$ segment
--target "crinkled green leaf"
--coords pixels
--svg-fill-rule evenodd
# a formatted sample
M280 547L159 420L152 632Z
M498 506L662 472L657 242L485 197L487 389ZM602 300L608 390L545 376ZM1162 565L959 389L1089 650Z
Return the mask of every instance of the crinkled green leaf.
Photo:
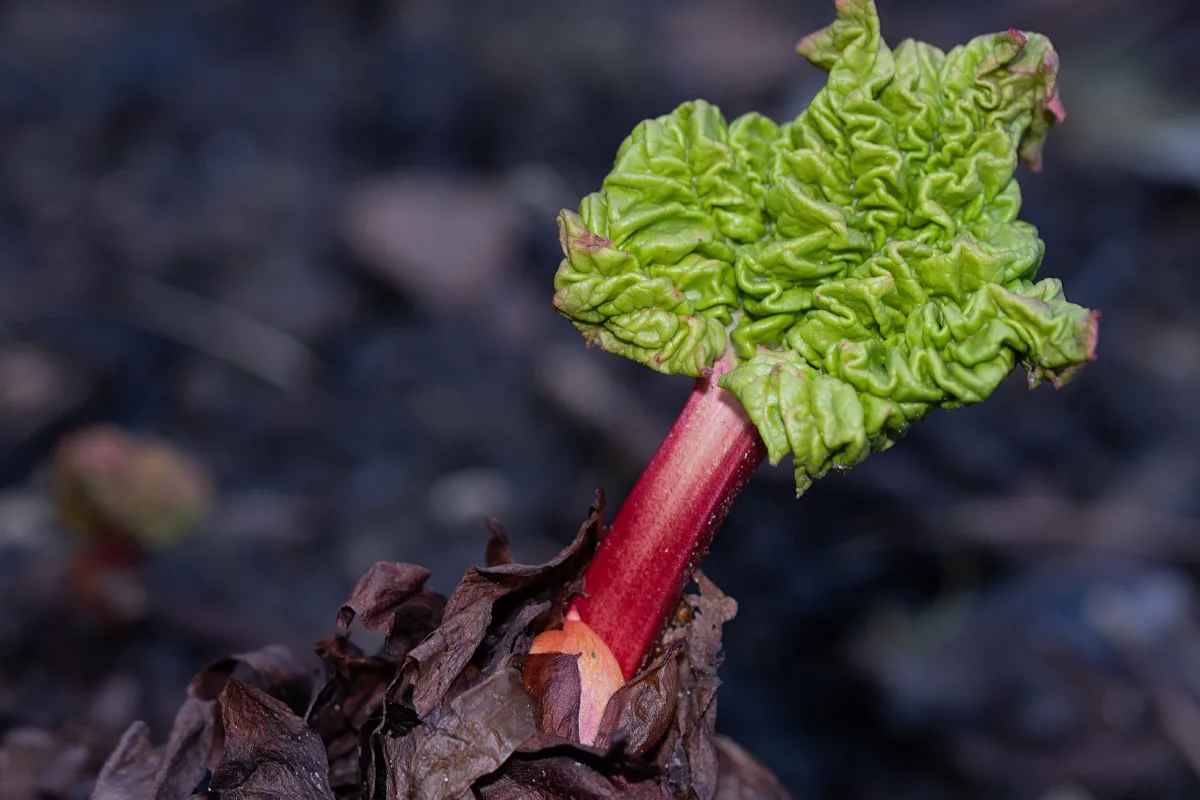
M910 39L892 50L882 40L873 1L838 0L835 23L802 40L797 50L830 74L827 85L798 118L780 126L754 113L727 124L716 108L698 100L638 126L624 143L600 191L585 198L578 214L565 211L559 219L565 258L556 276L555 305L594 343L665 372L701 376L723 355L738 365L720 381L744 403L766 443L772 463L793 451L800 490L832 467L847 467L890 444L929 409L979 402L1021 361L1034 384L1046 377L1060 384L1094 355L1096 315L1065 300L1057 280L1035 281L1044 246L1033 226L1017 219L1022 199L1014 174L1019 158L1036 170L1047 131L1063 114L1056 91L1057 56L1045 36L1013 30L977 38L947 53Z

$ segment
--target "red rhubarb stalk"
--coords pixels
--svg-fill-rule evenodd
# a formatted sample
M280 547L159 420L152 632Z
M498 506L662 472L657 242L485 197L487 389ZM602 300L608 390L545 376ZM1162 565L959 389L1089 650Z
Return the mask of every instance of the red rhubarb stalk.
M673 612L686 585L743 486L765 456L765 446L737 398L717 386L717 380L728 365L718 361L709 377L699 379L682 412L620 509L586 573L583 595L574 604L582 620L609 646L627 680L635 674L646 656L652 654L662 629Z

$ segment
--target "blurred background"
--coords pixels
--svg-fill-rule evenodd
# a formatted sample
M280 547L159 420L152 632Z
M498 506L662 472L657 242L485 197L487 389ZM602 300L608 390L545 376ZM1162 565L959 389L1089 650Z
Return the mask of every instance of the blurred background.
M607 0L567 5L549 0L2 0L0 25L0 798L65 797L135 717L150 721L160 741L192 675L207 659L277 641L301 650L332 630L336 609L362 571L379 558L424 563L447 593L483 552L485 515L504 521L519 559L540 562L570 540L598 485L616 507L681 406L691 384L585 348L548 302L559 256L554 215L599 185L622 139L638 121L702 95L733 116L755 108L780 119L797 115L825 79L792 51L796 39L833 19L826 0ZM1067 122L1051 136L1042 174L1024 174L1025 214L1048 243L1043 274L1064 278L1071 300L1104 311L1098 360L1065 389L1028 392L1018 373L986 405L930 416L898 447L794 500L789 468L762 468L731 515L704 568L741 606L727 633L719 725L769 765L798 798L1039 798L1065 800L1200 797L1200 269L1200 22L1193 0L878 0L888 41L915 36L944 47L1008 26L1048 33L1060 51ZM157 477L173 501L113 524L95 522L105 501L71 488L111 466Z

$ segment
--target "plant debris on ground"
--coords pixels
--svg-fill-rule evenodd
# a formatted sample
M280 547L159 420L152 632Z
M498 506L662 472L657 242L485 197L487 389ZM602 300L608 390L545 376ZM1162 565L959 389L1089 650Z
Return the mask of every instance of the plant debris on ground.
M410 564L378 562L364 575L336 617L344 632L357 617L363 629L387 636L378 654L366 655L345 632L323 638L314 648L325 664L320 675L283 648L272 647L212 662L193 679L162 749L154 748L145 722L134 722L102 767L92 796L97 799L190 797L395 800L476 797L482 800L698 797L704 800L772 799L790 796L760 763L715 730L722 626L735 616L737 605L701 574L653 663L609 700L595 747L579 743L580 682L574 655L528 655L533 635L558 623L604 530L603 497L599 497L572 544L541 567L513 563L503 529L494 524L486 566L470 569L449 599L425 587L430 572Z

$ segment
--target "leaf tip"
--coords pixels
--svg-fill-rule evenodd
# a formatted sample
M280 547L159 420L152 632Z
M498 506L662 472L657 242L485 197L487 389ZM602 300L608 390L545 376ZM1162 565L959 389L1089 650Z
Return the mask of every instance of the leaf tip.
M558 218L560 243L564 256L570 257L572 250L581 251L590 254L613 247L613 243L607 238L597 235L587 228L579 214L568 209L563 209L560 213Z

